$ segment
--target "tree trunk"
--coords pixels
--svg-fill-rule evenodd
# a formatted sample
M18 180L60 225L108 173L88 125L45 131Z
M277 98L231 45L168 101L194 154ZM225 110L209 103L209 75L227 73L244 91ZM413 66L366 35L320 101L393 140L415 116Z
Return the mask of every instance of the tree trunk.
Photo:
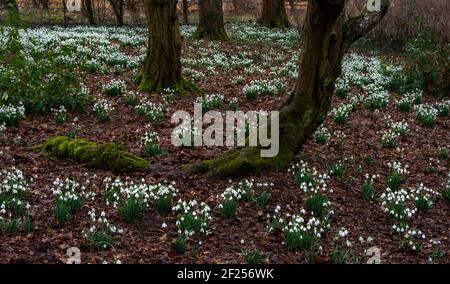
M89 24L94 25L95 25L95 20L93 7L92 2L91 0L83 0L83 7L86 13L88 18Z
M223 16L223 9L222 0L199 0L199 15L200 19L198 27L196 33L196 38L200 39L217 40L227 40L228 38L225 30Z
M243 14L242 7L243 9L242 1L244 0L233 0L233 10L235 15L239 15Z
M181 63L180 59L181 55L182 39L179 28L179 22L176 8L177 4L177 0L144 0L144 5L149 31L149 43L145 63L143 69L135 82L139 87L139 91L160 91L166 88L170 88L180 93L188 91L195 91L198 89L191 83L181 77Z
M243 175L273 169L282 170L293 158L310 136L324 120L330 108L332 96L335 89L335 82L341 71L341 64L343 57L353 43L374 28L387 12L390 0L383 0L382 10L378 12L367 12L358 17L346 19L343 12L346 0L309 0L302 44L302 52L299 62L298 71L299 75L294 90L279 108L279 154L272 158L261 158L260 147L253 147L237 148L225 153L217 159L200 163L186 168L187 172L193 173L208 172L215 177L225 177Z
M188 0L183 0L182 3L183 18L184 22L185 25L189 25L189 9Z
M42 6L44 9L48 10L49 8L49 0L41 0Z
M117 20L117 22L119 26L123 26L124 22L123 17L123 9L124 1L122 0L109 0L110 3L112 7Z
M32 4L33 8L39 8L39 4L38 0L32 0Z
M263 0L263 10L262 15L260 21L261 24L269 28L285 28L290 26L286 10L285 4L285 0Z

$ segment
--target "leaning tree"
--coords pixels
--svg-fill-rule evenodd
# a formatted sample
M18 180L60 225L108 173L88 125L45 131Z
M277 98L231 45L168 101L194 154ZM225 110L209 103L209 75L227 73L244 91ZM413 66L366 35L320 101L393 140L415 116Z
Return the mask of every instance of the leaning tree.
M199 0L198 4L199 6L199 22L195 37L199 39L220 40L227 40L228 38L225 29L223 15L223 4L222 0Z
M284 28L289 27L289 22L286 10L285 0L263 0L263 9L261 17L259 21L263 25L269 28Z
M293 158L310 136L324 120L330 108L332 96L335 90L335 81L341 73L341 67L343 58L353 43L371 31L380 21L388 11L390 0L381 0L381 10L372 12L366 10L358 17L346 17L344 7L347 0L308 0L308 7L306 21L303 29L302 52L299 60L298 71L298 77L295 87L289 96L279 107L279 154L272 158L260 158L261 147L246 147L233 149L213 160L205 161L186 167L186 171L192 173L202 173L209 172L211 176L222 177L235 176L259 172L274 169L283 169Z
M144 7L148 24L149 40L145 62L143 68L135 81L140 91L159 91L170 88L180 93L191 91L197 91L195 85L183 78L181 72L181 60L180 62L182 43L182 37L180 33L178 16L177 15L177 0L144 0Z

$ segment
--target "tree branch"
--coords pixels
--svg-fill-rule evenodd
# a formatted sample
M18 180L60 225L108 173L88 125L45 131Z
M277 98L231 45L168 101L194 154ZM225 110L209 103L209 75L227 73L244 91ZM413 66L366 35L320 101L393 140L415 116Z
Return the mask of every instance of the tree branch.
M366 7L361 15L356 17L352 17L348 18L344 26L345 30L344 31L345 42L344 45L346 50L348 50L352 44L373 30L384 17L387 13L391 2L391 0L378 0L381 1L381 6L379 11L368 11Z

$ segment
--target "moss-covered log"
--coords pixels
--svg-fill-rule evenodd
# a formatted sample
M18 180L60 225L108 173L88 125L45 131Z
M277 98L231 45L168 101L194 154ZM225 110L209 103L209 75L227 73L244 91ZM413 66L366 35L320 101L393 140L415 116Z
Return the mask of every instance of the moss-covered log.
M285 0L263 0L263 9L262 14L260 20L260 24L266 27L271 28L286 28L290 26L289 21L286 10Z
M144 170L148 168L148 162L144 159L122 150L121 147L114 143L108 143L100 145L83 139L72 139L63 136L59 136L49 139L44 143L33 147L31 151L38 152L45 152L58 158L68 158L83 162L89 167L104 170L111 170L115 172L127 172L140 170Z
M223 15L223 0L199 0L199 16L200 18L198 27L195 36L197 39L201 39L216 40L224 41L229 40L225 30Z
M184 169L191 174L207 172L216 177L225 177L243 175L274 169L282 169L290 162L310 136L324 120L330 108L332 96L335 89L335 82L341 71L342 58L355 41L375 27L387 12L389 5L389 0L383 0L381 11L373 12L368 12L362 17L347 19L344 13L345 0L309 0L306 20L303 30L302 53L299 60L299 75L294 89L290 95L279 108L279 154L272 158L261 158L259 147L249 147L238 149L234 149L211 161L205 161L195 165L188 166Z

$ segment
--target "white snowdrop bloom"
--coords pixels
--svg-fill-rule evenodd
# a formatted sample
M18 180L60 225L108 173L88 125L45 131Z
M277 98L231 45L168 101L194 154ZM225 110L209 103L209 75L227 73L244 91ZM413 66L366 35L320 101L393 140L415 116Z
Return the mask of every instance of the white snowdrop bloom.
M242 245L245 243L244 239L241 239L240 242Z
M167 224L165 223L163 223L161 227L164 229L167 228Z

